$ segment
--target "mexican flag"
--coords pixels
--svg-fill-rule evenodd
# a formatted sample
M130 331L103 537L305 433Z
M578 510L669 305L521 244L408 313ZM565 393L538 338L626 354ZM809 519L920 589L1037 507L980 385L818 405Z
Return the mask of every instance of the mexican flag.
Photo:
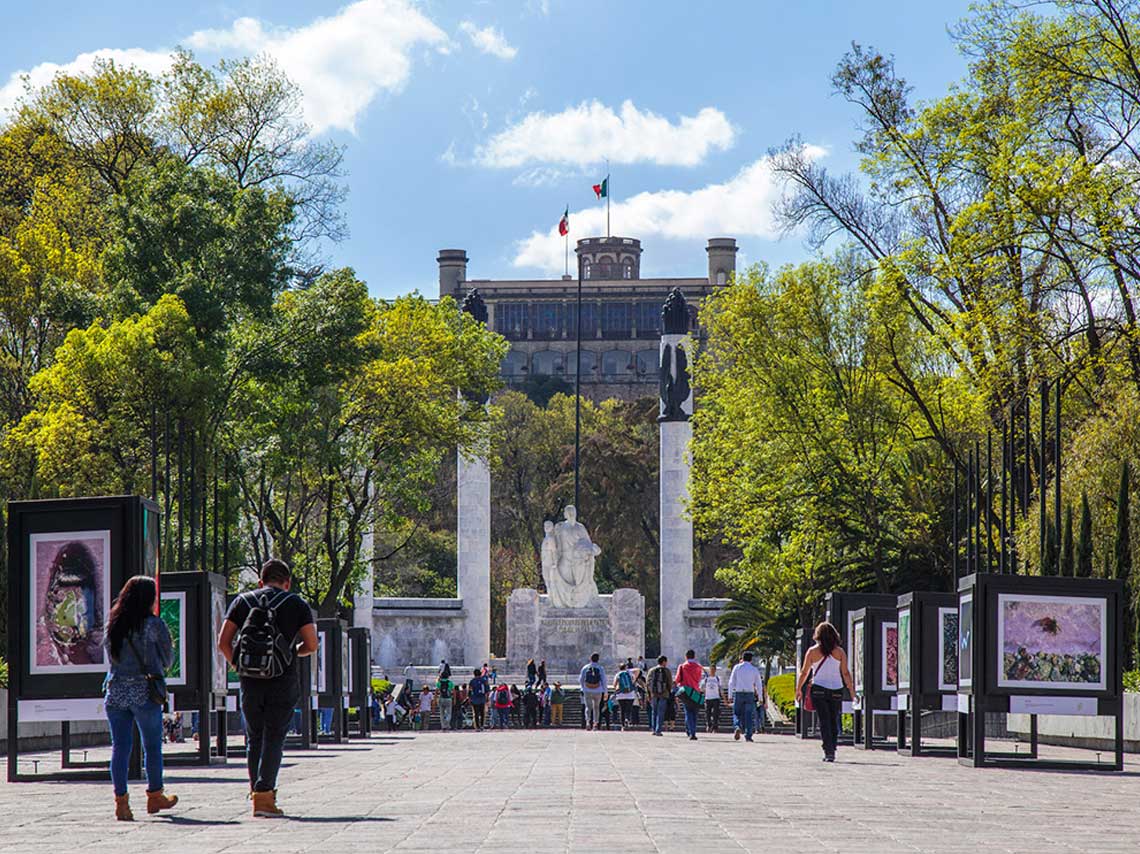
M558 225L558 231L560 236L564 236L568 234L569 226L569 216L568 207L567 207Z
M608 183L609 175L599 184L592 185L592 188L596 195L596 198L599 199L608 197Z

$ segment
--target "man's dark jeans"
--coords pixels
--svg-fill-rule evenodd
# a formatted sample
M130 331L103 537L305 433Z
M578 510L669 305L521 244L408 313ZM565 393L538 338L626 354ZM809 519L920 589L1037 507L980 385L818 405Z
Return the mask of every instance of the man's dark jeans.
M260 792L273 791L277 788L277 777L281 764L285 739L300 695L296 672L289 676L271 680L241 679L242 710L247 726L247 766L252 790Z
M719 717L721 701L716 698L712 699L706 698L705 706L707 729L708 732L717 732L719 729Z

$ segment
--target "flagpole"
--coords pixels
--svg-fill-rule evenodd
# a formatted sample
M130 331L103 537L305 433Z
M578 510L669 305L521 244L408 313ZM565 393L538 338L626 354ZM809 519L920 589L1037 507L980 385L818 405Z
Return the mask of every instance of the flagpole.
M606 187L607 209L607 239L611 237L610 220L610 199L612 195L612 189L609 184L610 174L608 157L606 159Z
M563 274L569 276L570 274L570 227L568 222L567 231L562 237L563 251L565 255L565 265L563 268ZM567 206L567 210L570 211L570 204L568 201Z
M575 357L576 361L575 382L575 440L574 463L574 506L580 511L579 465L580 461L580 384L581 362L581 339L582 275L583 267L581 254L577 253L578 276L576 314L576 346Z

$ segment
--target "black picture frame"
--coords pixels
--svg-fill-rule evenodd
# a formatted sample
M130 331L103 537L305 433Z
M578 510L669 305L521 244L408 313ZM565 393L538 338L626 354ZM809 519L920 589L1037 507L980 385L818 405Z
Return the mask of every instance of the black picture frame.
M856 724L854 744L864 749L895 748L895 740L874 737L875 712L893 712L897 710L897 690L887 690L884 686L884 634L890 625L897 625L897 607L870 606L850 612L854 637L862 628L863 650L852 649L849 660L862 654L862 685L853 678L858 697L860 717ZM898 597L892 597L896 606Z
M1125 641L1123 619L1125 588L1122 580L983 574L974 574L959 580L958 603L971 602L969 625L960 626L960 632L970 637L968 661L960 657L960 674L964 663L971 676L969 684L958 684L958 756L960 763L977 767L989 766L1055 768L1109 771L1123 771L1123 662L1121 656ZM1039 758L1036 734L1036 714L1031 714L1031 742L1028 754L989 753L985 747L985 725L978 725L987 713L1010 713L1014 698L1038 698L1037 708L1048 708L1048 703L1085 703L1096 715L1115 718L1114 759L1113 764ZM1066 608L1075 613L1072 619L1081 619L1099 611L1099 677L1096 683L1068 680L1064 682L1018 679L1008 676L1002 633L1005 618L1023 603L1039 606L1019 621L1024 622L1048 605L1057 611L1030 624L1047 636L1064 630ZM1010 631L1025 632L1025 625L1014 627Z
M372 731L371 718L371 700L372 696L371 677L371 630L367 627L350 627L348 631L350 683L348 689L350 707L357 708L358 726L357 737L364 738L370 737Z
M958 602L956 594L922 591L901 594L897 601L899 684L896 692L898 720L897 747L900 754L907 756L936 755L956 755L956 745L932 746L923 743L923 713L937 712L956 713L956 666L953 684L943 681L944 665L942 658L944 612L953 612L955 632L952 640L956 651ZM909 618L909 633L903 626ZM907 671L910 678L903 679Z
M63 751L61 773L25 774L19 772L18 727L21 703L56 704L65 710L80 701L92 701L92 709L101 698L110 657L105 654L98 668L90 664L85 671L69 672L59 669L66 665L51 665L56 670L32 662L36 652L38 592L42 579L34 579L33 542L52 542L52 535L65 539L101 540L107 547L97 562L95 599L101 624L106 622L111 604L127 580L134 575L150 575L161 585L158 559L161 512L156 502L140 496L102 496L94 497L8 502L8 639L9 663L8 722L8 782L51 779L73 779L90 774L105 776L105 770L74 770L78 765L69 760L70 722L86 717L50 718L60 722Z

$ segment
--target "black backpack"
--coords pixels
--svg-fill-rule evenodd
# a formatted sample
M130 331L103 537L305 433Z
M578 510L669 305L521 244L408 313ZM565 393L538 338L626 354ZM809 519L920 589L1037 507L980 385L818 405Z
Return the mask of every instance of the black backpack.
M587 670L584 679L585 686L589 688L595 688L600 686L602 682L602 674L600 668L595 664L590 664Z
M250 608L237 637L234 656L234 668L241 677L259 679L274 679L283 675L293 659L292 641L279 631L276 618L276 609L291 595L286 591L270 588L247 594Z

